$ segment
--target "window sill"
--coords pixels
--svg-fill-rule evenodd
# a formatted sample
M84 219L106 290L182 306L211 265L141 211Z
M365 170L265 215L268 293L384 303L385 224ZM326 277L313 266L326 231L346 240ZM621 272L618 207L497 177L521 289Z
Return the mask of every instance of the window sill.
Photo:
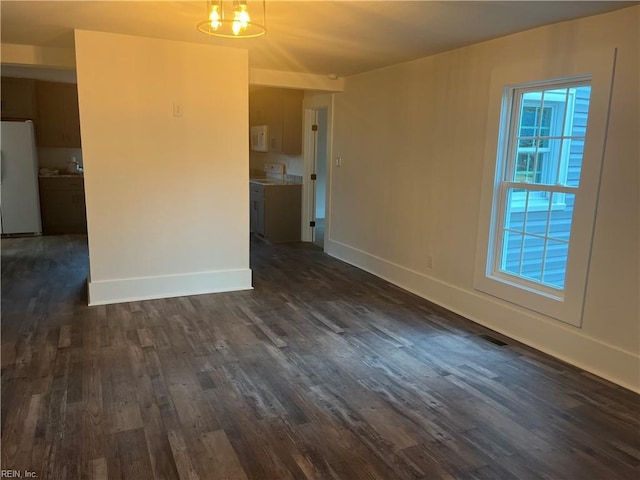
M571 298L567 298L567 290L560 291L537 284L527 285L524 280L518 282L506 275L497 273L495 274L487 274L483 277L474 279L474 289L496 298L548 317L579 328L581 323L581 310Z
M513 275L506 272L497 272L487 275L487 278L491 280L503 283L512 287L522 289L528 292L543 296L555 301L564 301L564 290L551 287L546 285L531 281L529 281L524 278Z

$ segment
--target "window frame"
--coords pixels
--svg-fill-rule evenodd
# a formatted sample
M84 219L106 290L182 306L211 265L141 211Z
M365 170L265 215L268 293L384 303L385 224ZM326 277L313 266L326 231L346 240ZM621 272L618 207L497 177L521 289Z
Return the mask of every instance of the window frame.
M605 49L572 55L570 61L549 63L548 59L540 58L494 68L491 78L484 162L473 285L475 290L580 328L585 295L606 135L616 50ZM496 232L498 216L505 213L504 196L502 200L497 196L501 187L509 188L505 179L503 146L507 145L508 133L502 126L501 120L508 117L512 103L505 93L517 88L543 89L547 85L557 85L584 81L590 77L591 92L587 130L584 146L582 167L579 186L580 194L576 195L570 236L571 244L568 256L564 290L542 287L536 282L516 281L512 275L496 275L494 268L498 259L493 246L492 232ZM534 189L562 193L576 193L576 187L536 184ZM519 183L511 182L511 187L518 187ZM561 204L552 208L562 208Z
M495 225L491 234L489 246L493 260L487 267L490 276L504 282L522 286L553 298L564 299L564 289L544 282L543 272L546 259L542 258L542 269L540 281L529 279L522 273L522 263L519 267L520 274L509 273L504 267L507 252L505 244L505 232L509 230L506 217L508 213L524 213L525 220L530 213L546 211L550 217L552 211L565 209L565 194L579 195L580 186L564 186L569 165L569 150L563 142L555 148L550 145L546 149L551 157L547 159L550 165L542 166L547 172L541 174L540 183L535 183L515 180L518 167L517 157L520 153L522 110L537 100L540 110L552 108L548 135L535 134L530 137L537 143L541 138L556 139L574 138L570 134L573 127L573 114L575 110L575 94L570 93L569 89L584 86L591 85L591 75L580 78L574 78L569 81L547 81L534 85L505 87L504 100L507 104L504 115L500 120L500 128L509 132L503 135L504 143L498 147L496 169L502 172L493 200L497 204ZM548 101L556 105L546 107L548 89L567 89L566 104L555 94L555 98ZM547 199L532 198L531 193L545 191ZM547 235L530 235L530 237L557 241ZM524 99L531 93L535 94L543 90L535 99ZM531 147L536 154L540 151L540 147ZM556 175L559 181L555 184L550 183ZM514 208L512 203L514 193L517 195ZM570 246L570 240L558 240ZM524 253L524 245L522 245L521 260ZM561 201L554 201L558 196ZM542 118L539 125L541 130Z
M542 108L551 108L551 123L550 130L559 127L563 132L563 137L567 137L566 132L571 130L572 124L563 124L562 115L558 115L559 105L562 100L549 100L555 105L549 106L542 106ZM530 98L523 101L514 102L512 111L510 113L512 117L516 109L521 110L517 107L525 108L535 106ZM575 104L575 95L567 103L567 109L573 112ZM525 153L531 152L536 153L540 151L540 147L532 147L526 149ZM540 89L531 87L527 89L517 89L524 94L529 93L526 90L533 92ZM548 147L543 149L550 154L554 153L552 147ZM516 155L524 151L517 146L513 146L517 151ZM510 133L513 136L518 126L514 124L514 130ZM563 107L562 111L565 115L566 111ZM541 176L545 176L545 172L541 172ZM522 138L522 135L517 134L518 138ZM554 135L547 135L548 138ZM559 157L565 154L560 153ZM562 164L559 170L562 171ZM542 100L542 95L540 95L540 100ZM545 102L550 101L545 98ZM518 92L514 91L514 95ZM535 135L531 138L535 139ZM548 170L550 166L545 169Z

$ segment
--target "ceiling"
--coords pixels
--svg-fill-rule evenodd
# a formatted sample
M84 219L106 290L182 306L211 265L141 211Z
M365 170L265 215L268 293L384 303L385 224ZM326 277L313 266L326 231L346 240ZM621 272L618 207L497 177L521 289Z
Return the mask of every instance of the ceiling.
M426 56L543 25L606 12L638 4L637 2L599 1L406 1L266 1L268 35L258 39L228 40L208 37L196 31L195 24L207 17L205 0L188 1L13 1L1 0L1 42L56 47L74 47L73 29L77 28L250 49L250 67L321 74L350 75Z

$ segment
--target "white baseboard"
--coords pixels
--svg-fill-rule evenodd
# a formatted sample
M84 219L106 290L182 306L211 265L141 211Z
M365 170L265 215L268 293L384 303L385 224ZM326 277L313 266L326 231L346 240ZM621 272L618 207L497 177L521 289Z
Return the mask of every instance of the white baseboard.
M384 279L402 288L475 322L584 370L635 392L640 392L640 358L636 355L587 335L578 328L574 327L476 291L463 289L394 263L334 240L328 240L325 244L325 252L330 255Z
M172 275L97 281L88 280L89 305L91 306L154 299L244 290L252 289L252 272L249 268L239 270L212 271Z

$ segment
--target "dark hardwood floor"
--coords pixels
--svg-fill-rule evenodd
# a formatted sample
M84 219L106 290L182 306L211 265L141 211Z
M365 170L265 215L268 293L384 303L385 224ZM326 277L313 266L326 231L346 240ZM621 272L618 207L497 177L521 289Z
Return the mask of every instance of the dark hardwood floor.
M466 479L637 479L640 475L640 405L639 396L489 331L357 269L330 258L313 246L252 244L253 291L198 296L95 307L86 307L87 246L85 236L2 239L2 469L35 471L39 478L74 479Z

